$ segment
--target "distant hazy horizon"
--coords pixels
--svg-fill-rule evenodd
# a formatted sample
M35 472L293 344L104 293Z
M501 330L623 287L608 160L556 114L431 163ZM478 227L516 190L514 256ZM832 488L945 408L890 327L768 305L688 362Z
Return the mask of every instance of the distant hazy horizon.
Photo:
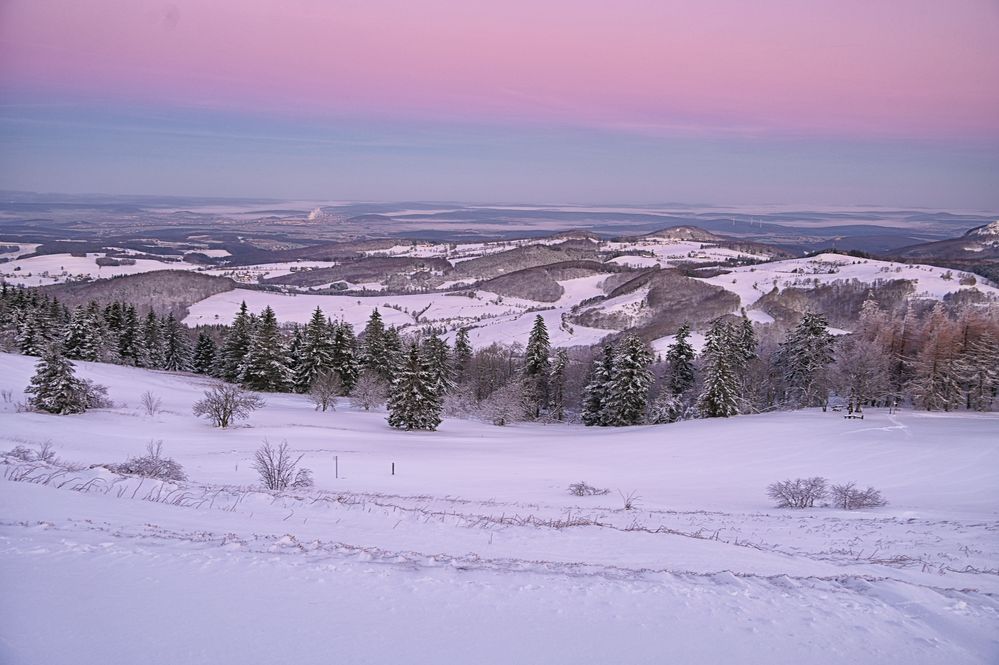
M999 210L999 4L986 0L888 2L767 0L754 3L717 0L696 3L632 0L614 6L588 1L469 3L452 0L340 2L94 0L90 2L8 0L0 4L0 190L229 197L265 196L279 199L578 202L710 201L715 205L865 205Z

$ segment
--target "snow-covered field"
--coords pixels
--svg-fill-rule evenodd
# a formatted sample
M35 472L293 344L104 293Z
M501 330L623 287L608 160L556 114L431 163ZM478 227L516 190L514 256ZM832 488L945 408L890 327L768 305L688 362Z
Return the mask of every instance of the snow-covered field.
M821 254L814 257L776 261L757 265L734 268L731 272L702 280L736 293L740 298L743 307L749 307L776 286L781 290L791 287L810 288L814 285L853 280L870 283L880 280L912 280L915 284L915 296L939 298L962 289L974 288L988 295L999 296L999 289L983 282L982 278L963 272L934 266L865 259L837 254ZM969 284L961 284L962 278Z
M0 264L0 278L11 284L27 286L41 286L88 278L106 278L164 270L196 270L198 265L180 261L165 262L148 259L136 259L133 265L107 266L99 266L96 262L97 258L104 257L106 253L90 253L85 256L76 257L69 254L53 254L27 257Z
M525 343L535 316L540 313L545 319L554 346L573 346L594 344L613 331L580 326L562 327L562 314L569 312L573 305L587 298L603 293L599 286L606 275L595 275L560 282L565 292L558 302L545 304L549 309L534 311L542 304L535 301L500 296L488 291L474 291L474 295L430 293L401 295L353 296L306 294L289 294L238 289L214 295L192 305L184 322L191 326L208 323L229 323L244 300L251 311L258 312L267 306L272 307L281 323L306 323L318 305L329 317L346 321L360 331L376 307L386 323L404 329L412 327L418 328L429 323L443 325L450 329L449 338L460 325L477 326L470 332L470 339L476 346L519 341Z
M389 430L383 413L358 413L342 402L335 413L317 413L302 396L275 395L241 427L216 431L189 412L207 382L201 378L79 362L79 374L109 386L116 408L63 417L16 412L13 403L0 403L0 450L51 442L62 459L82 465L122 461L156 438L184 466L191 480L176 487L90 469L57 475L39 470L14 483L8 466L0 483L0 662L367 663L987 663L999 660L999 415L869 412L862 422L814 410L614 430L526 424L503 428L450 418L433 434ZM764 492L770 481L807 475L878 486L892 503L871 511L774 510ZM256 489L250 458L263 439L288 442L315 474L316 489L276 495ZM20 401L35 359L0 354L0 387ZM566 493L569 483L582 480L612 490L606 496L576 497ZM148 417L137 404L146 389L162 397L164 412ZM617 490L641 495L636 510L624 510Z

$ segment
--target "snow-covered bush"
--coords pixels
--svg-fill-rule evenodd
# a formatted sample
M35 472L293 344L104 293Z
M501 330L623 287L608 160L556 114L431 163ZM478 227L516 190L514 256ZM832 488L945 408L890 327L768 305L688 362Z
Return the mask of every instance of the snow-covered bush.
M27 404L28 409L61 415L82 413L91 408L106 408L111 406L106 387L87 380L78 379L75 375L75 366L61 354L57 348L53 347L46 351L36 366L36 372L25 392L31 395Z
M140 457L130 457L123 463L115 465L108 465L107 468L113 472L126 475L134 475L166 481L184 481L188 479L181 465L172 458L164 457L162 453L162 441L150 441L146 448L147 454Z
M480 414L486 420L497 426L504 426L510 423L525 420L525 396L523 386L519 380L512 380L496 390L480 404Z
M205 398L193 404L193 412L195 416L206 417L210 419L216 427L225 428L237 420L247 418L252 411L262 407L265 403L263 399L257 395L245 391L237 385L218 383L209 390L204 392Z
M311 470L297 467L302 455L293 459L285 440L275 448L265 439L263 444L255 453L253 467L258 473L264 486L268 489L280 491L291 488L304 488L313 486Z
M823 499L828 495L827 480L821 477L813 477L811 478L801 478L773 483L767 489L768 496L777 502L777 507L784 508L807 508L814 507L815 502Z
M587 496L604 495L608 494L610 490L605 488L598 488L589 484L584 481L570 484L568 488L569 493L575 496Z
M886 505L887 501L883 498L879 490L872 487L862 490L856 488L855 483L851 482L841 485L833 485L831 491L833 506L842 509L850 510L862 508L880 507Z

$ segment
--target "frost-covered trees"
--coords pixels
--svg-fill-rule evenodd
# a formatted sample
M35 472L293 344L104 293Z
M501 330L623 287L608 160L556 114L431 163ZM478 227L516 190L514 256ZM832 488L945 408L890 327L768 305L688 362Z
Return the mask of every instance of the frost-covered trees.
M681 397L672 393L667 389L663 389L650 408L649 420L650 424L663 424L676 422L682 419L686 409L684 402Z
M472 358L473 352L469 337L468 328L462 327L457 332L455 337L454 352L454 359L453 364L456 383L462 383L465 381L466 375Z
M79 305L74 311L63 338L62 351L67 358L92 362L101 359L104 342L107 333L104 329L103 320L92 311Z
M206 375L213 375L216 373L217 357L217 346L212 337L202 331L198 336L194 351L192 363L192 370L196 373Z
M624 426L641 424L645 419L649 391L653 380L652 373L648 370L652 360L651 353L643 341L635 335L628 334L620 342L614 356L610 381L608 385L603 420L604 424L614 426Z
M387 330L378 309L373 309L362 335L361 341L362 347L361 368L365 371L372 372L386 382L391 381L395 362L393 357L395 342L387 338Z
M829 333L826 318L819 314L806 312L796 326L792 329L776 354L775 364L783 380L786 389L785 402L793 406L824 406L828 403L829 389L829 379L827 368L832 363L835 338Z
M552 420L561 421L565 420L566 396L566 375L569 365L569 357L566 349L560 348L555 351L548 379L549 389L549 414Z
M281 335L276 317L272 309L268 305L263 311L253 332L252 339L242 369L240 379L244 386L252 390L268 392L278 392L288 390L292 382L292 376L284 341Z
M141 329L141 337L138 362L139 366L154 369L163 369L165 364L165 350L161 326L159 321L154 312L150 311L147 315Z
M191 349L187 329L179 323L172 313L167 316L163 326L164 363L163 368L172 371L188 371L191 367Z
M327 326L327 318L318 305L301 333L301 341L296 350L291 354L294 360L294 387L296 392L305 393L309 391L313 383L320 374L331 369L333 362L332 338Z
M193 405L193 412L195 416L208 418L216 427L225 428L237 421L249 417L250 413L264 406L264 400L257 395L245 391L237 385L218 383L204 393L205 397Z
M744 353L736 343L736 333L731 324L721 318L714 320L705 336L705 345L702 353L704 378L704 385L696 405L701 417L729 417L740 413L741 389L738 372Z
M666 387L669 393L675 396L682 396L692 389L695 383L694 366L695 353L689 341L691 329L689 324L685 323L677 331L674 341L668 348L663 360L667 367L667 382Z
M435 392L442 397L454 390L456 385L452 365L451 350L446 341L442 339L435 334L431 334L422 341L421 352L428 364Z
M335 399L342 391L342 386L338 375L331 370L326 369L321 371L313 380L309 387L309 395L318 410L325 412L329 409L335 409Z
M249 349L253 330L253 324L244 300L241 305L225 338L220 355L220 361L221 377L230 382L239 382L243 363Z
M513 380L494 391L480 404L479 411L483 417L494 425L501 426L524 420L526 413L523 381Z
M36 366L36 372L25 391L31 396L28 401L30 407L37 410L59 415L82 413L88 409L97 406L106 393L106 388L92 384L76 377L74 365L54 346L47 349Z
M989 411L999 392L999 339L990 332L985 332L969 343L966 351L958 360L956 368L967 394L967 408L982 411Z
M634 335L624 335L615 348L609 345L604 347L602 356L595 361L585 391L582 416L583 423L587 425L612 426L624 426L644 423L648 400L648 394L653 378L649 369L652 359L651 353L641 339Z
M581 418L584 425L591 426L599 426L606 425L606 413L605 408L608 395L608 389L613 375L614 363L614 348L609 344L604 346L601 357L595 360L587 383L584 389L584 398Z
M541 315L536 315L526 346L523 374L524 390L524 399L527 406L529 417L538 418L547 402L549 389L548 383L550 368L550 344L548 332L544 319Z
M357 356L357 343L353 327L345 321L327 322L327 328L331 335L331 357L332 369L338 374L344 393L349 394L353 391L360 374L360 366Z
M356 408L362 408L366 411L382 406L386 401L388 393L388 385L376 373L364 371L360 375L351 392L351 404Z
M435 390L435 381L428 364L416 344L412 344L395 380L391 386L388 406L389 412L388 422L391 427L407 430L435 430L440 423L442 406L441 397Z

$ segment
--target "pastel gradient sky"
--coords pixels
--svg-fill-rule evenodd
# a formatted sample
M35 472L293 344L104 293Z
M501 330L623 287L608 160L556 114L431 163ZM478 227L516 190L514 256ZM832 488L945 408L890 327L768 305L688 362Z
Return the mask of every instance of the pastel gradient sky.
M870 204L999 209L999 3L994 0L614 0L174 0L0 0L0 188L44 191L294 197L335 199L563 202L657 202Z

